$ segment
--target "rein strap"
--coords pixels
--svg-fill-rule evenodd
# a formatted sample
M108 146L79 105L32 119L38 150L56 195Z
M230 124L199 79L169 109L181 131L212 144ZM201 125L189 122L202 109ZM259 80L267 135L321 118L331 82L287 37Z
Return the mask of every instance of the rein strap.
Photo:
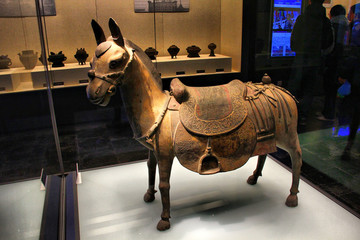
M157 129L161 123L163 119L168 108L169 103L171 98L171 95L166 92L168 96L164 104L161 112L154 123L147 132L146 135L138 138L136 138L136 140L142 143L147 147L151 149L155 148L154 147L151 138L155 133Z
M102 75L95 74L95 77L100 79L111 84L112 85L117 86L120 84L121 86L121 81L124 79L126 70L128 69L130 65L134 58L134 54L135 50L134 49L132 50L133 54L130 55L130 59L129 60L126 64L123 70L116 72L111 73Z

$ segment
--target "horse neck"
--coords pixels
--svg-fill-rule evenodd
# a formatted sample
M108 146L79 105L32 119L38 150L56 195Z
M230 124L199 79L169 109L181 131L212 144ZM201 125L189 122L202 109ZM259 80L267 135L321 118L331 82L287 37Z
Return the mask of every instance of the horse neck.
M135 136L137 138L145 135L155 122L156 118L160 115L167 97L167 94L162 89L162 84L156 81L152 74L141 62L133 61L132 65L129 71L126 75L125 84L121 86L121 93L129 121Z

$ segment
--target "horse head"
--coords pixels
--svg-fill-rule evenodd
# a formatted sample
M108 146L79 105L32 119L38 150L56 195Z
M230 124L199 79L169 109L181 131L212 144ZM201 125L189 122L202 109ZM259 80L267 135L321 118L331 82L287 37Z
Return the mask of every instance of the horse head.
M90 82L86 90L88 99L93 103L98 105L105 106L109 103L110 99L116 92L117 86L121 86L124 81L126 72L133 58L133 51L125 46L125 42L118 25L111 17L108 24L112 35L107 40L105 37L104 32L99 24L93 19L91 23L95 36L97 44L98 45L95 51L95 55L90 62L91 68L88 73L90 80Z

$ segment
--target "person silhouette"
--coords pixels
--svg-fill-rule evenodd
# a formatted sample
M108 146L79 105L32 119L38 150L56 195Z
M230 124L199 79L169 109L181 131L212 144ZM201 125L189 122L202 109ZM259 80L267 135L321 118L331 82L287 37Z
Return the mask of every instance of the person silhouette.
M340 159L346 160L350 159L351 155L351 150L354 144L356 135L360 124L360 2L350 8L349 16L350 24L349 44L346 56L344 58L339 69L339 82L343 84L347 81L351 84L351 91L349 95L345 97L347 101L348 105L351 109L350 133L348 137L346 146Z
M346 12L345 8L341 5L336 5L330 9L330 21L334 30L334 45L333 49L330 54L326 56L325 61L325 67L324 80L323 84L325 96L323 109L321 113L317 118L318 120L329 121L334 121L336 113L336 105L337 89L340 87L340 83L338 81L338 63L342 60L343 56L347 33L349 32L349 22L346 17Z
M310 0L308 5L303 13L297 19L292 30L290 42L291 48L295 53L294 66L288 85L288 90L294 94L299 100L299 125L305 125L312 102L314 97L322 87L321 85L321 79L323 75L324 54L332 48L333 44L333 32L330 21L326 16L326 10L322 5L325 0Z

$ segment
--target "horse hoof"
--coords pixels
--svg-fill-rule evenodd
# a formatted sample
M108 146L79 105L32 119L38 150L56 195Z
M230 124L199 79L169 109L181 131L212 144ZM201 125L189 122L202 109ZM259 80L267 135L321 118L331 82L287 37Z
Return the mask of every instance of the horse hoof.
M154 201L155 197L155 195L156 194L152 193L147 192L146 194L145 192L144 198L143 198L145 202L149 203L150 202Z
M247 183L251 185L255 185L257 182L257 180L254 175L253 175L249 176L249 178L247 179Z
M164 231L170 228L170 224L169 220L165 221L167 220L160 220L157 226L157 229L160 231Z
M296 207L298 204L298 199L297 195L293 195L291 194L287 197L286 202L286 206L291 207Z

